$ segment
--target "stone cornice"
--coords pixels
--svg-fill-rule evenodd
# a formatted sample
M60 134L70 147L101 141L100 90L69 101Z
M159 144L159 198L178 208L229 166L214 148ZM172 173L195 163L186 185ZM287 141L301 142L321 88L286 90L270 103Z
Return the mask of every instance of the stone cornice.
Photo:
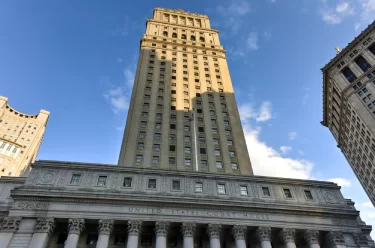
M116 165L87 163L43 160L40 160L31 165L34 168L64 169L75 170L79 170L86 171L90 170L104 172L124 173L128 172L145 173L159 175L166 175L181 176L205 178L209 179L244 180L250 182L284 184L286 185L313 186L338 189L342 188L336 184L331 182L311 180L303 180L299 179L283 178L259 176L239 175L219 173L198 172L184 171L177 171L161 169L144 168L126 167L121 167Z
M15 183L24 184L26 182L27 178L28 177L15 177L1 176L0 179L0 183Z
M176 9L176 10L165 8L156 7L154 10L155 11L157 10L166 12L167 13L177 15L183 15L187 17L191 17L196 18L196 17L209 19L207 15L199 14L185 11L181 9Z

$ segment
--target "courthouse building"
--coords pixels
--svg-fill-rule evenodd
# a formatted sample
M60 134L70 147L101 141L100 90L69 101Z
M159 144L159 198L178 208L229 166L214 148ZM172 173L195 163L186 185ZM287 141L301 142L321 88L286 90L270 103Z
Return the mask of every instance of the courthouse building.
M337 184L328 182L254 176L248 154L228 68L225 51L220 44L217 30L210 27L208 16L176 10L156 8L153 17L147 21L146 33L141 39L139 60L118 165L52 161L36 161L28 178L1 177L0 182L0 213L3 219L0 231L0 248L14 247L45 248L107 247L148 248L269 248L273 247L302 248L316 248L375 247L370 235L371 227L362 221L352 201L344 198Z

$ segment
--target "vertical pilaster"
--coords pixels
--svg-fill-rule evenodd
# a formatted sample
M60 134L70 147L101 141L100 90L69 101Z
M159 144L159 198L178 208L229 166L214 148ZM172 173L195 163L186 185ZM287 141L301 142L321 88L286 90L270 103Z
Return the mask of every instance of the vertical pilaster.
M112 231L113 230L114 220L102 219L100 221L99 219L98 230L99 234L97 243L96 248L107 248L108 246L109 238Z
M69 219L68 226L68 236L66 241L65 242L64 248L76 248L77 246L80 234L84 228L85 226L85 219L73 218L75 219Z
M232 228L232 233L234 237L236 245L236 248L246 248L245 236L246 234L247 227L242 225L234 225Z
M156 243L156 247L154 248L165 248L167 247L167 243L166 240L168 232L169 222L161 221L157 221L155 224Z
M261 246L261 248L272 248L271 241L271 227L258 227L256 230L256 234L258 239L259 239Z
M194 248L194 239L196 224L192 222L184 222L181 227L181 231L183 235L183 248Z
M0 235L0 248L7 248L13 236L14 232L16 232L17 231L22 218L20 217L5 217L3 220Z
M317 230L305 230L304 233L304 238L305 240L308 244L310 248L320 248L319 241L319 231Z
M54 218L38 218L37 221L34 231L34 233L30 242L28 248L43 248L47 247L51 235L52 235L55 228L55 222Z
M283 240L286 248L296 248L295 239L295 229L285 228L283 228L280 233Z
M128 222L128 235L127 248L138 248L138 244L139 236L141 232L142 226L142 221L136 220L131 220L129 221Z
M346 248L345 240L343 235L342 232L338 231L331 231L327 233L328 243L329 243L331 248Z
M219 224L208 224L207 228L207 232L209 236L210 240L210 248L220 248L220 239L221 225Z

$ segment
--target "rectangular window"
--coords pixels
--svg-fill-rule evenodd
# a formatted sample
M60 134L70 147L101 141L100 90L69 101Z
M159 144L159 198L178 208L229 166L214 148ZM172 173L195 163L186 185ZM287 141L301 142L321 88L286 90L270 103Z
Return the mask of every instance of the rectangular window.
M292 195L290 189L283 189L285 197L288 198L292 198Z
M144 143L138 143L137 149L140 150L144 150Z
M231 130L225 130L226 135L231 135Z
M271 196L270 193L269 188L267 187L262 187L262 191L264 196Z
M161 137L161 133L155 133L154 136L155 139L159 140Z
M176 161L175 157L169 157L169 164L170 164L174 165L176 162Z
M207 166L207 161L205 160L201 160L201 166L202 168L206 168Z
M185 166L191 166L191 159L185 159Z
M143 160L143 155L136 155L136 162L142 162Z
M186 153L190 154L191 152L191 147L185 147L185 153Z
M80 181L81 175L82 174L73 174L71 179L70 184L73 184L78 185Z
M190 142L191 141L190 136L185 136L185 140L184 138L185 142Z
M313 198L312 194L310 190L304 190L305 195L308 200L312 200Z
M219 140L217 139L213 139L213 143L214 145L218 145L219 144Z
M220 169L224 168L223 167L223 165L221 161L216 161L216 167Z
M206 149L204 148L200 148L200 154L206 154Z
M359 56L355 59L355 63L365 72L372 66L360 55L361 56Z
M172 189L175 190L180 190L180 181L176 180L173 180L172 183Z
M156 179L149 179L148 182L148 188L151 189L156 189Z
M203 183L199 182L196 182L195 187L195 191L198 192L203 192Z
M99 176L98 178L97 185L100 186L105 186L106 184L107 176Z
M243 195L248 195L248 191L247 186L240 186L240 194Z
M175 128L176 130L176 124L170 124L170 129L174 130Z
M190 126L184 126L184 131L186 132L190 131Z
M368 48L371 53L375 55L375 43L374 43Z
M160 160L159 156L153 156L152 161L152 163L157 164L159 164Z
M170 145L169 148L170 153L171 152L175 152L175 148L176 150L175 145Z
M215 150L215 156L221 156L221 154L220 150Z
M235 157L235 152L233 151L229 151L230 158L231 157Z
M238 169L238 164L236 163L231 163L232 169Z
M227 141L228 145L233 145L233 141L231 140L229 140Z
M357 78L356 76L349 67L345 67L345 68L341 70L343 71L341 71L346 78L350 83L354 82Z
M220 183L217 185L218 189L218 193L221 194L225 194L226 193L226 189L225 184L220 184Z
M132 185L132 178L130 177L126 177L124 178L123 187L131 187Z
M153 149L153 150L158 152L159 150L160 152L160 144L154 144Z
M176 140L176 135L174 134L170 134L169 137L170 140Z

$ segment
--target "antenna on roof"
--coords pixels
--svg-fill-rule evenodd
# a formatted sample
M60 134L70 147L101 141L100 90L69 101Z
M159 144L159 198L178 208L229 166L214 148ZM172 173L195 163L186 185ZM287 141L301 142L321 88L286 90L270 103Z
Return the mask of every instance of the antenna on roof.
M335 49L337 52L338 53L342 52L341 51L339 47L335 47Z

